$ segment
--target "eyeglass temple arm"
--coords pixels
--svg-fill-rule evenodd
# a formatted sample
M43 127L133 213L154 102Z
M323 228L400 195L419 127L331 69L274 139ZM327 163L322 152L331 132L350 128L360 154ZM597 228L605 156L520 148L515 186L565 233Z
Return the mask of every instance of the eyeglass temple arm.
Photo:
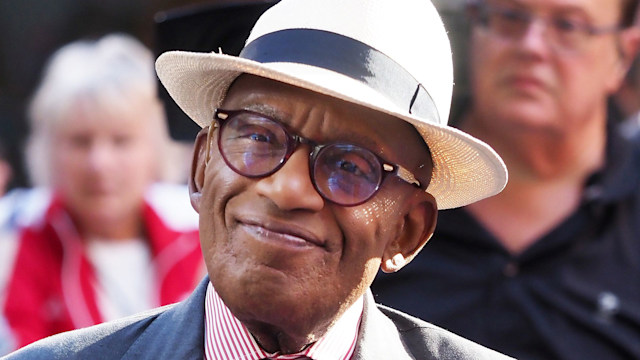
M419 188L422 188L421 184L411 172L405 168L399 165L394 166L390 164L383 164L383 170L389 172L394 172L402 180Z
M210 160L210 156L212 137L213 139L213 133L219 126L218 122L214 119L210 125L209 124L209 128L207 132L206 148L205 161L205 165L206 163L207 165Z

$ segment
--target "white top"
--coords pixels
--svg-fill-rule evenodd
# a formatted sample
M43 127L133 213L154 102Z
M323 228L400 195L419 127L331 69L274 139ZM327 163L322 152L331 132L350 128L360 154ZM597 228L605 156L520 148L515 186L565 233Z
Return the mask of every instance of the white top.
M150 249L142 239L120 240L116 241L92 239L88 244L88 255L94 267L98 281L96 289L97 303L104 320L108 321L127 316L151 308L158 306L158 302L152 290L155 282Z

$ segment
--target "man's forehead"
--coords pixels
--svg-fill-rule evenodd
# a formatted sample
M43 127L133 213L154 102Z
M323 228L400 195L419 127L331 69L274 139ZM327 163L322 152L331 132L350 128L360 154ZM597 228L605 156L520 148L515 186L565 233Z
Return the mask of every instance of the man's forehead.
M230 103L236 106L241 106L245 109L259 112L263 114L277 118L294 116L289 112L299 108L301 112L311 112L314 108L318 111L329 110L344 119L355 121L363 118L367 127L376 128L383 122L390 124L394 127L413 127L404 120L361 105L318 92L270 79L248 74L243 74L236 79L229 89L227 96L223 102L223 106Z
M314 96L318 96L323 95L311 90L268 78L246 73L242 73L231 84L228 90L226 100L237 92L242 92L243 97L248 93L260 93L264 92L275 96L278 93L286 93L289 95L297 94L301 95L310 94ZM293 99L297 97L289 97Z
M249 110L254 110L273 117L292 116L287 112L296 108L309 109L330 109L341 114L354 114L380 117L385 115L378 111L312 90L270 79L248 74L243 74L234 81L229 90L223 104L231 103L242 106ZM400 122L405 122L399 119Z

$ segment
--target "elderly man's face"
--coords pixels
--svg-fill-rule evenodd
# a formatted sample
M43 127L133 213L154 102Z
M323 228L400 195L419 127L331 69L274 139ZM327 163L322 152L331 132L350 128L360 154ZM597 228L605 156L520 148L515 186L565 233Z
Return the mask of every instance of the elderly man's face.
M544 129L559 133L570 131L596 116L602 118L602 105L608 95L617 89L625 71L627 62L633 54L631 32L609 31L620 24L622 0L487 0L488 9L486 26L478 24L472 33L472 83L475 108L498 129L523 128L527 131L533 129ZM590 34L591 29L601 34Z
M392 176L387 177L376 194L361 206L345 207L326 202L314 188L309 173L309 145L301 145L280 170L264 178L249 178L241 176L227 166L219 153L216 136L213 136L209 163L205 166L206 128L197 138L193 184L194 206L200 215L201 242L211 281L226 304L267 349L298 350L296 346L307 344L322 334L341 313L367 290L382 262L385 270L396 270L390 260L396 253L409 257L421 247L431 234L435 225L436 207L432 196ZM421 138L409 124L393 117L309 91L262 78L244 75L235 82L221 107L228 110L247 109L267 115L280 121L292 132L320 143L346 142L368 148L389 162L397 163L414 172L421 181L429 182L431 163Z

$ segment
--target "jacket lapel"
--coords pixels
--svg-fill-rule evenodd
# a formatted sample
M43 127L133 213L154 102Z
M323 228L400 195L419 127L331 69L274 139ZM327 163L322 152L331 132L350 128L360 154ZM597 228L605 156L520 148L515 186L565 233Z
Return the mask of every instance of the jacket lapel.
M364 310L358 338L352 360L385 360L392 359L396 360L413 359L406 351L402 342L400 335L392 321L383 314L377 307L369 289L364 296Z
M186 300L175 305L159 315L129 349L122 359L195 359L202 360L204 356L204 303L207 285L209 281L208 275L200 283L196 289Z

